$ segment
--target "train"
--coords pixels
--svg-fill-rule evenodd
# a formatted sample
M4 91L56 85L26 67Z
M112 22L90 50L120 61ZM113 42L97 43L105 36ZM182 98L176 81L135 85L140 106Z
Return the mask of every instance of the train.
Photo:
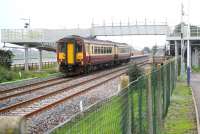
M83 74L81 73L87 74L95 70L112 67L120 64L129 62L130 61L131 53L131 48L128 44L124 43L112 42L113 41L94 39L96 38L87 38L75 35L70 36L57 40L57 59L59 66L59 71L68 75Z

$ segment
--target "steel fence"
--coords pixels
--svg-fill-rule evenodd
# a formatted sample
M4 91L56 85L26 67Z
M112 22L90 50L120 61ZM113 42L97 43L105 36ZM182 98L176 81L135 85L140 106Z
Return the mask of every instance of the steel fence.
M42 69L46 69L56 67L57 66L57 62L42 62ZM10 67L14 70L24 70L25 68L25 64L14 64ZM39 69L39 63L28 63L28 66L29 70L35 70Z
M175 63L179 63L174 60L170 60L169 62L161 66L154 66L152 70L148 73L138 78L137 80L130 83L129 86L124 89L117 95L105 100L95 104L89 108L85 111L75 115L74 117L57 127L53 129L50 133L55 134L132 134L157 134L161 133L162 128L164 119L167 113L170 102L170 98L176 83L177 74L176 71Z

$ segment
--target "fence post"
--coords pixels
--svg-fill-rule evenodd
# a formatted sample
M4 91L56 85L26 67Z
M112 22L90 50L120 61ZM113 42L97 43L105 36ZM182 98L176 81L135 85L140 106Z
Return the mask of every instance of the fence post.
M169 72L170 82L169 80L170 84L170 97L172 94L173 83L172 76L172 61L171 61L167 64L169 64ZM170 100L170 99L169 98L169 100Z
M151 78L151 68L148 68L147 73L147 117L148 131L147 129L148 133L149 134L153 134L153 118L152 103L152 93Z
M159 129L160 131L158 132L162 132L161 131L163 127L162 114L162 103L161 105L162 99L162 94L161 90L162 92L161 81L161 66L159 63L157 66L158 73L157 80L158 86L157 84L158 88L158 92L156 93L158 93L158 97L157 102L158 110L157 114L158 122Z

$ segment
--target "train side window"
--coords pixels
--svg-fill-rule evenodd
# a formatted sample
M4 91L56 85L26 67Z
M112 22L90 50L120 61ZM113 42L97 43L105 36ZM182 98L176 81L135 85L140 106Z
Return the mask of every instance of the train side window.
M109 54L111 54L111 49L113 48L109 47Z
M99 46L98 48L98 54L102 53L101 52L101 50Z
M99 47L97 47L97 54L99 54Z
M94 53L97 54L98 52L97 47L94 47Z
M101 54L103 54L104 53L103 48L102 46L101 48Z
M107 54L109 54L109 47L107 47Z

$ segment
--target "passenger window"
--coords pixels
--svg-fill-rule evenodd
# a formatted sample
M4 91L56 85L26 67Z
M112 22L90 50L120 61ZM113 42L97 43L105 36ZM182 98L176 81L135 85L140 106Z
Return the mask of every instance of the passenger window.
M98 49L98 54L100 54L100 50L101 51L99 46Z
M101 54L103 54L104 53L103 48L102 46L101 48Z
M97 47L94 47L94 51L96 55L98 52Z
M104 54L106 54L106 47L104 47Z

